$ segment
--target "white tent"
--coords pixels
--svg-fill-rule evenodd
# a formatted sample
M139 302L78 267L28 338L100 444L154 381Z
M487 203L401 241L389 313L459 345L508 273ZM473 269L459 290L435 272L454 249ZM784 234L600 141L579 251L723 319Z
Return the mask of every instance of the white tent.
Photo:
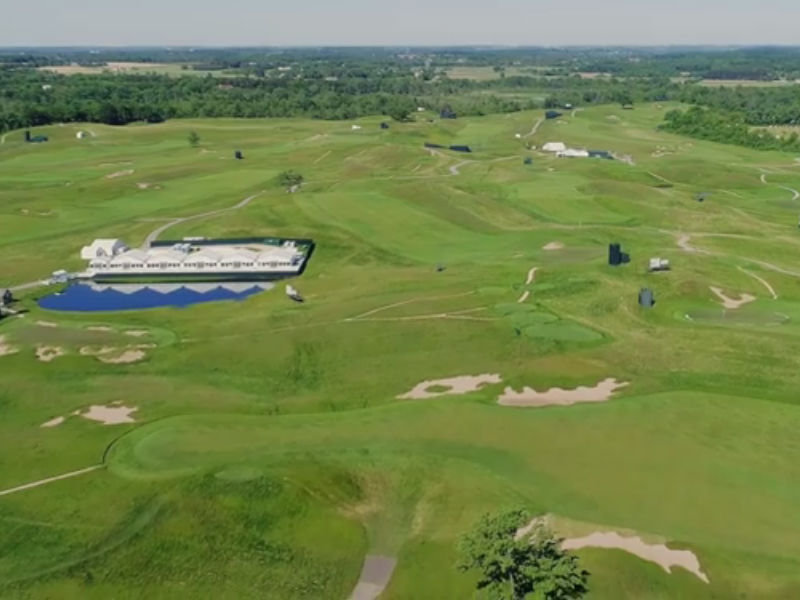
M89 246L83 247L81 251L81 258L85 260L89 260L97 258L109 258L126 251L128 248L120 239L97 239Z
M562 152L568 149L565 144L561 142L548 142L542 146L542 150L548 152Z
M576 158L588 158L589 154L588 151L568 148L568 149L561 151L557 152L557 157Z

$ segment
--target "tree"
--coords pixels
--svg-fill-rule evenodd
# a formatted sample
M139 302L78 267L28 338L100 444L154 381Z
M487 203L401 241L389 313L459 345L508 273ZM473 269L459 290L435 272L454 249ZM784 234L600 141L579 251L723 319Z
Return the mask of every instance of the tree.
M559 539L540 521L522 529L531 517L525 510L514 510L496 515L484 515L472 531L465 535L459 543L460 560L457 568L463 572L476 570L481 574L476 588L486 591L489 598L496 600L522 600L531 594L544 600L569 600L581 598L588 590L587 585L589 573L581 568L577 557L563 550Z
M294 171L291 170L280 173L278 177L278 182L281 186L286 188L290 192L295 190L304 182L304 176Z
M189 143L192 147L196 147L198 146L200 142L200 138L198 134L194 131L191 131L188 136L188 139Z

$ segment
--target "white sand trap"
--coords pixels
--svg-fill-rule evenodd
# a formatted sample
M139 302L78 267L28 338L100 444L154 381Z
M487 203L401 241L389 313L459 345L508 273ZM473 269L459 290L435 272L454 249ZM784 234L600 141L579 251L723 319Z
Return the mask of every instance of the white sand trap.
M549 243L544 246L543 245L543 250L548 251L556 251L560 250L564 248L564 244L560 242L555 241Z
M65 352L63 348L50 346L38 346L36 350L36 358L42 362L50 362L56 358L63 356Z
M105 326L91 326L86 328L90 331L101 332L109 332L113 331L113 329L109 327Z
M672 550L664 544L648 544L639 537L624 537L615 532L596 532L585 537L568 539L562 543L562 548L566 550L576 550L588 547L610 549L619 549L634 555L646 561L652 562L660 566L668 573L672 574L671 567L676 566L686 569L704 582L709 584L709 578L701 569L699 561L693 552L686 550Z
M574 389L552 388L544 392L539 392L526 386L521 392L517 392L508 386L498 400L498 404L505 406L520 407L537 407L555 405L571 405L579 403L598 402L607 401L615 391L628 385L628 382L619 382L614 378L609 378L602 381L593 387L580 386Z
M142 190L146 190L152 186L152 184L147 182L139 182L138 184L137 182L137 187Z
M127 170L118 171L114 173L110 174L106 176L106 179L114 179L119 177L128 176L134 174L135 171L132 169L125 169Z
M0 356L5 356L14 354L18 352L17 348L13 347L6 342L5 336L0 336Z
M55 328L58 327L58 324L53 322L38 320L35 324L39 326L51 328Z
M146 353L142 350L136 349L127 350L116 356L110 357L106 354L102 354L97 356L100 361L107 364L128 364L138 362L142 360L146 357Z
M82 356L98 356L111 353L117 351L117 347L104 346L102 347L84 346L79 351Z
M536 273L539 269L536 267L532 267L528 272L525 284L530 285L534 281Z
M710 290L719 298L726 309L737 309L744 305L752 302L756 300L754 296L745 293L740 295L738 299L731 298L726 295L721 288L710 286Z
M530 291L526 290L520 297L518 300L518 303L521 304L527 301L527 300L530 296Z
M128 330L130 331L125 331L125 334L132 337L141 337L145 336L149 334L149 331L145 330Z
M41 428L51 428L56 427L64 423L66 419L62 416L59 416L40 425Z
M432 398L444 395L457 395L469 393L480 390L483 385L490 384L499 384L502 380L500 374L484 374L475 376L462 376L437 380L423 381L406 394L396 397L399 399L423 399ZM434 387L441 387L446 389L442 391L428 391Z
M136 422L130 415L139 409L136 407L131 408L124 406L114 407L98 405L92 405L88 411L80 414L84 418L100 422L106 425L112 425L130 423Z

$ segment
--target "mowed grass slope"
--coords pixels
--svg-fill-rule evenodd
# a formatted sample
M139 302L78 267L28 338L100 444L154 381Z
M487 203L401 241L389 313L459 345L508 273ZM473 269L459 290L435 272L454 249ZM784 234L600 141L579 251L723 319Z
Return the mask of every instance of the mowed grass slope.
M800 246L791 189L800 187L795 157L688 140L656 130L668 106L650 105L631 111L599 106L543 123L536 135L523 139L541 115L532 113L402 124L381 131L379 117L359 119L360 131L343 122L202 120L120 128L92 125L43 128L49 144L25 145L16 131L0 147L0 287L35 280L58 268L80 269L79 247L97 237L121 237L134 246L165 220L226 208L259 193L247 207L176 225L164 237L270 235L314 237L319 247L298 286L308 303L292 305L279 289L238 302L117 314L58 314L37 310L34 300L48 289L32 290L21 300L31 313L0 324L0 334L17 352L0 358L0 490L103 462L105 470L0 498L0 589L4 597L108 598L113 597L347 598L366 553L399 557L386 598L468 598L474 580L454 570L456 540L482 512L521 505L607 530L631 531L696 553L710 585L675 567L672 574L621 551L583 550L594 597L796 597L800 591L800 523L794 516L800 496L796 351L800 342L800 292L791 256ZM631 384L609 403L538 409L510 409L495 404L503 389L591 386L609 376ZM468 396L404 402L396 399L422 380L497 372L504 382ZM145 330L154 346L141 363L111 365L80 353L83 343L119 343L129 330ZM52 429L39 426L54 417L116 402L137 407L134 424L107 426L74 416ZM559 159L525 148L526 141L538 146L550 140L614 152L633 162ZM757 298L738 310L725 310L708 286ZM274 180L285 169L299 170L307 181L298 193L288 194ZM633 256L630 266L606 267L606 245L614 240ZM424 142L470 144L472 154L426 151ZM67 354L45 364L34 352L42 344L61 345ZM656 307L644 312L635 301L642 286L656 291ZM651 255L671 259L670 273L646 274ZM191 130L202 138L198 149L186 141ZM539 267L532 284L525 283L530 268ZM78 128L95 134L77 141Z

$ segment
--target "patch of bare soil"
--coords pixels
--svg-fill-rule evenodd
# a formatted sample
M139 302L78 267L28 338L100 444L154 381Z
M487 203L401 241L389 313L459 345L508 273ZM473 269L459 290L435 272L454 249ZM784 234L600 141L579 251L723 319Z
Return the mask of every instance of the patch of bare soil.
M150 188L153 184L146 182L139 182L136 184L139 189L144 190Z
M55 328L58 327L58 324L53 322L45 321L39 320L41 321L36 321L35 324L39 326L51 328Z
M624 537L616 532L596 532L584 537L563 540L562 548L566 550L577 550L586 547L623 550L644 560L655 563L671 574L671 567L676 566L685 569L704 582L709 584L709 578L702 570L697 556L689 550L674 550L669 548L664 544L648 544L639 537Z
M149 334L149 331L145 330L128 330L130 331L125 331L125 334L132 337L141 337L145 336Z
M41 428L51 428L56 427L64 423L66 419L62 416L58 416L40 425Z
M9 355L14 354L18 352L17 348L13 347L6 342L5 336L0 336L0 357Z
M502 380L500 374L483 374L475 376L461 376L450 378L435 380L424 381L417 385L409 392L398 397L398 399L424 399L436 397L444 395L459 395L478 391L483 386L489 384L499 384ZM437 391L430 391L432 387Z
M725 308L735 310L746 304L750 303L756 300L755 296L745 293L740 295L738 299L731 298L726 295L721 288L710 286L709 288L721 301Z
M132 169L125 169L127 170L118 171L114 173L110 174L106 176L106 179L114 179L120 177L132 175L135 171Z
M109 332L113 331L113 329L109 327L105 326L91 326L86 328L88 331L105 332Z
M498 400L499 405L517 407L537 407L555 405L565 406L580 403L607 401L615 391L628 385L628 382L619 382L614 378L609 378L592 387L580 386L574 389L552 388L543 392L538 392L531 388L525 387L521 392L517 392L508 386Z
M65 351L61 347L49 346L38 346L36 350L36 358L42 362L50 362L56 358L64 355Z
M529 270L527 275L525 284L530 285L534 280L536 273L538 269L537 267L534 267Z
M549 243L545 245L542 249L546 251L556 251L560 250L564 248L564 244L560 242L555 241Z
M138 410L138 407L114 406L92 405L87 412L81 413L80 416L87 419L97 421L107 425L112 425L128 423L133 423L136 421L129 415Z

